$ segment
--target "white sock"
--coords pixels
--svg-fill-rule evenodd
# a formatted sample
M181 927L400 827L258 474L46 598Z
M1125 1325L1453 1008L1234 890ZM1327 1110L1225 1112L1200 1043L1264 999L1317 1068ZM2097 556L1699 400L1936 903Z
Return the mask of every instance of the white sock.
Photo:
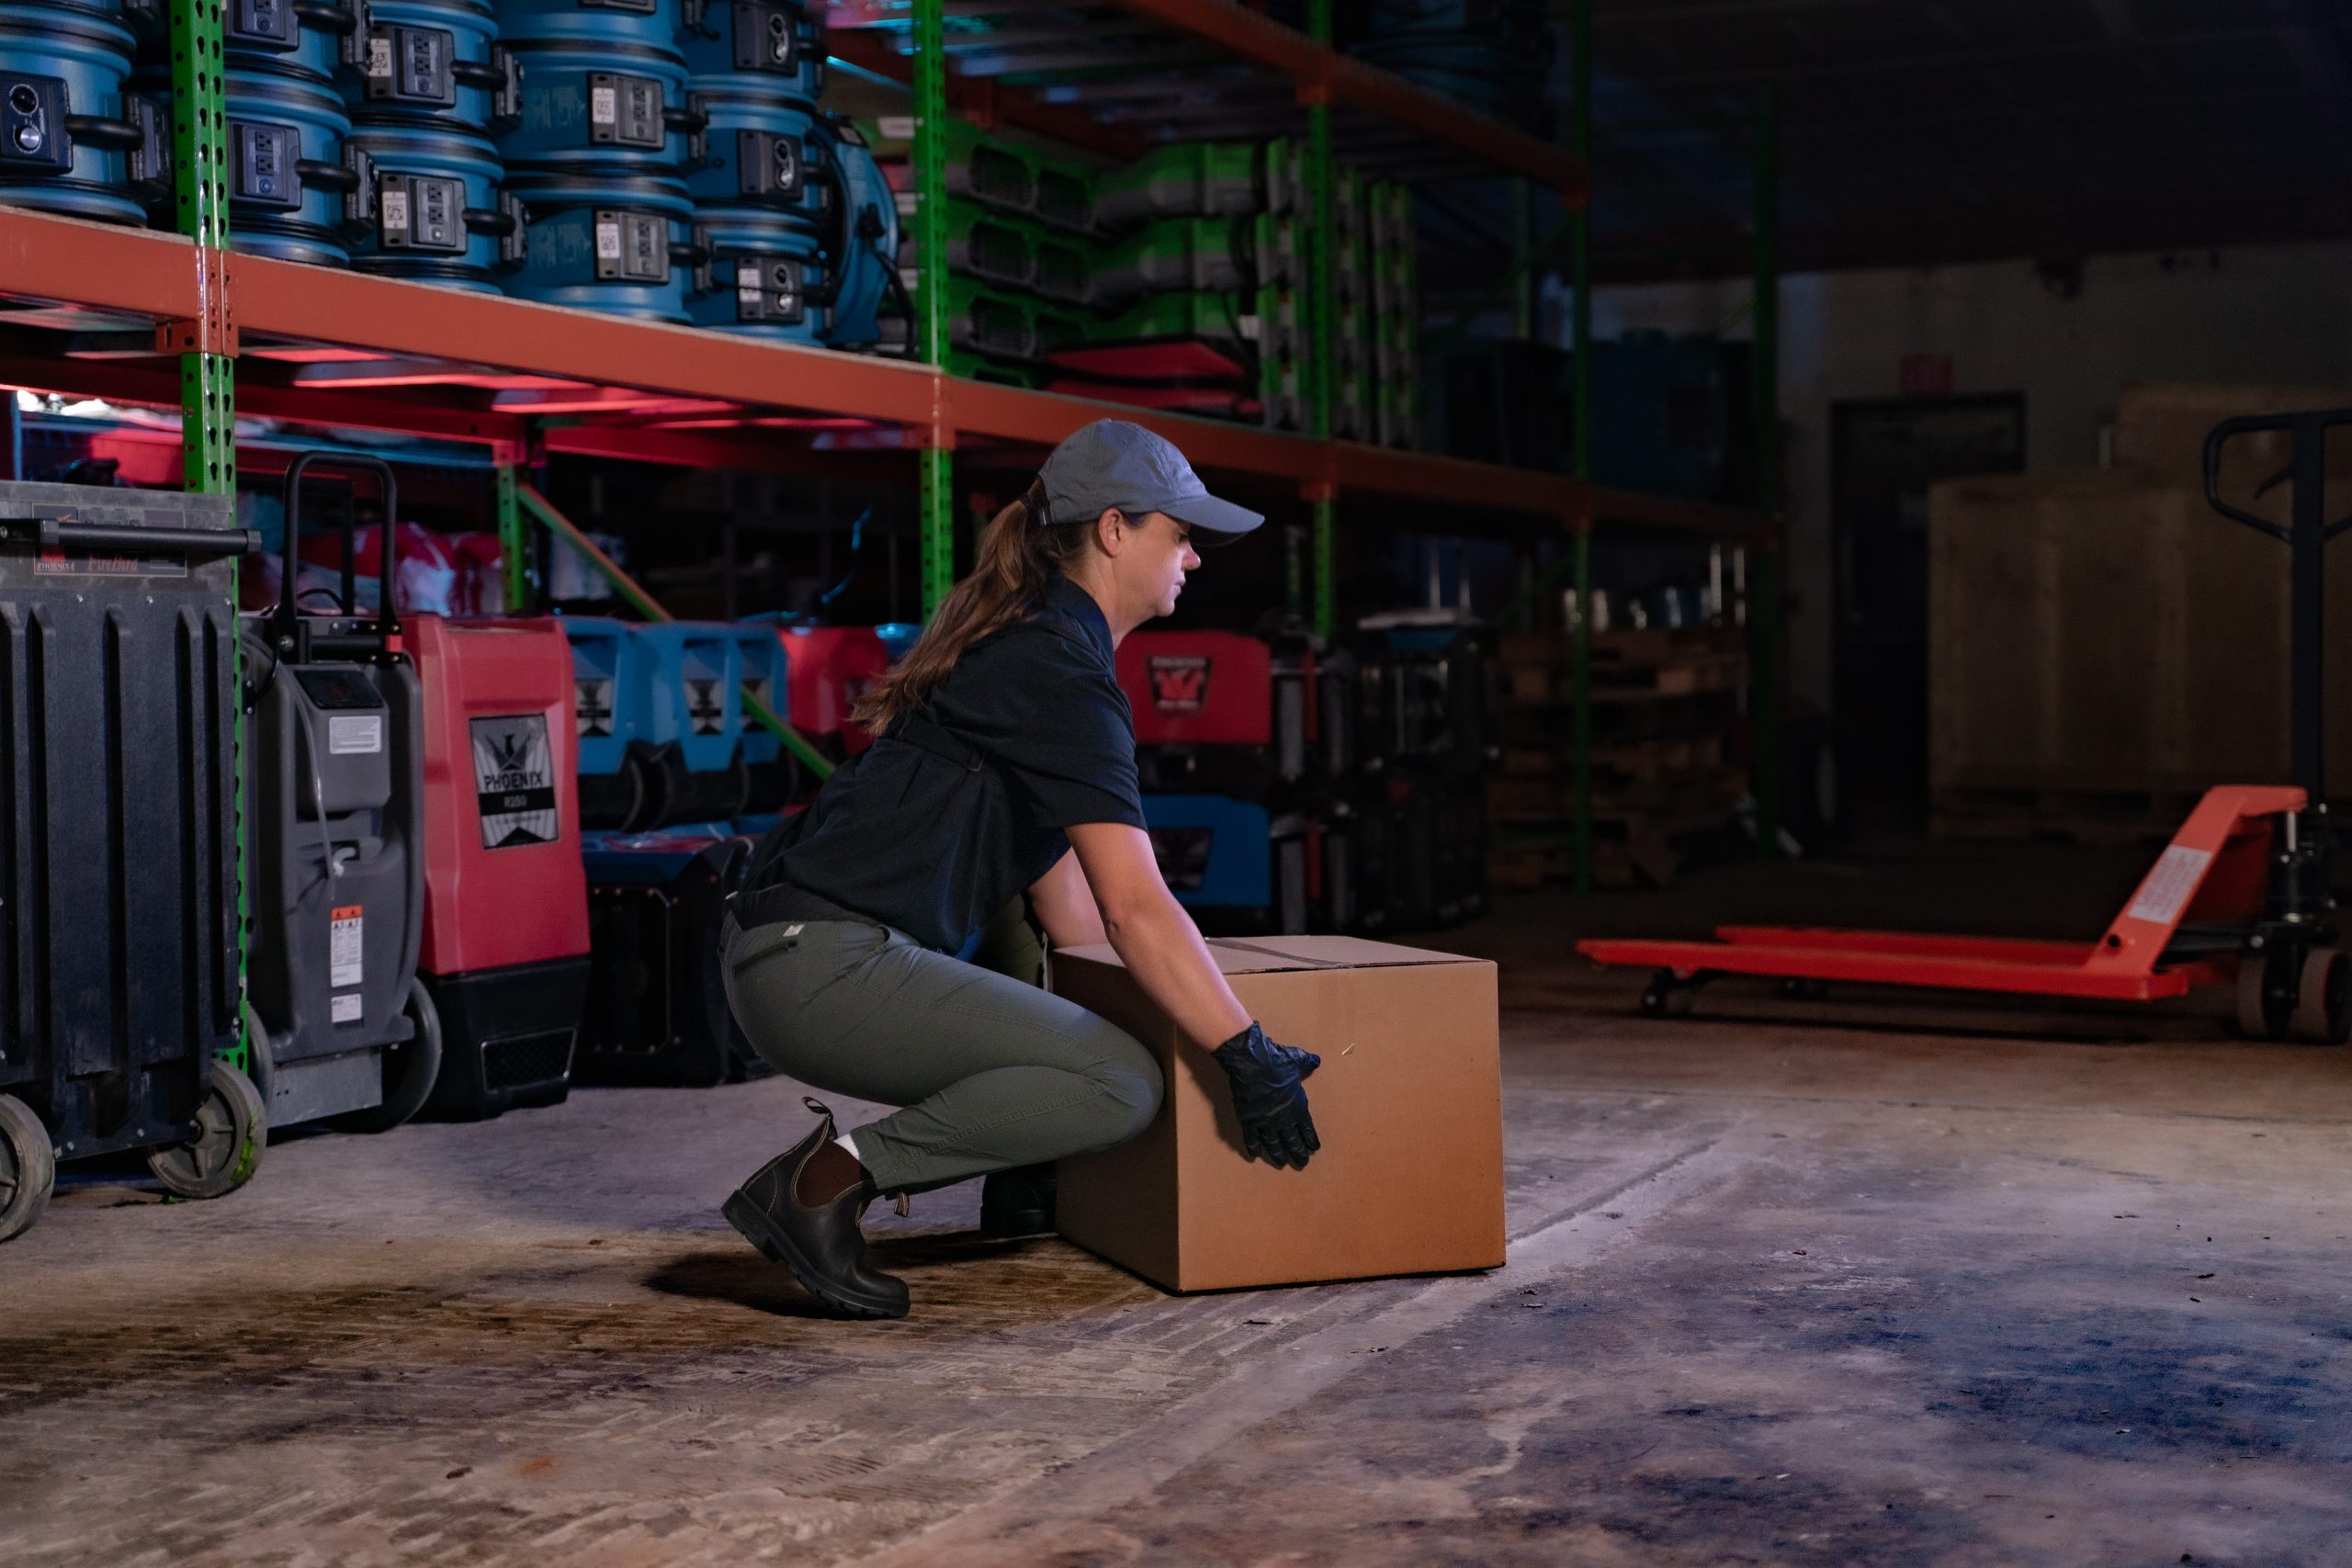
M858 1155L858 1151L851 1134L844 1134L837 1136L833 1141L836 1145L846 1152L854 1160L858 1160L861 1167L863 1163Z

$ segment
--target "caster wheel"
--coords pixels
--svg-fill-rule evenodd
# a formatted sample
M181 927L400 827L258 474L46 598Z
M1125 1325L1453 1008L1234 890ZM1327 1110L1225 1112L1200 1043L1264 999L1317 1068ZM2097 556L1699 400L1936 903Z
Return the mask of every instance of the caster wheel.
M28 1230L43 1212L54 1188L53 1149L48 1129L22 1100L0 1094L0 1243Z
M422 978L412 976L404 1010L416 1026L411 1040L386 1048L383 1063L385 1098L379 1105L329 1118L327 1124L338 1131L370 1134L388 1132L407 1122L424 1106L437 1079L443 1055L443 1040L437 1010Z
M2340 949L2322 949L2307 953L2301 967L2296 1001L2289 1024L2290 1033L2297 1040L2317 1044L2340 1045L2352 1036L2352 960Z
M1655 1018L1687 1016L1692 1010L1695 998L1694 988L1686 984L1679 983L1669 976L1661 975L1651 982L1641 996L1640 1008L1644 1015Z
M209 1089L198 1111L198 1134L189 1142L152 1151L147 1157L151 1171L173 1194L192 1199L214 1199L240 1188L252 1179L262 1158L266 1138L266 1111L260 1093L249 1077L223 1060L211 1062Z
M2242 954L2238 969L2236 1008L2239 1031L2246 1039L2261 1041L2285 1040L2296 993L2284 982L2282 953L2275 948L2267 953Z

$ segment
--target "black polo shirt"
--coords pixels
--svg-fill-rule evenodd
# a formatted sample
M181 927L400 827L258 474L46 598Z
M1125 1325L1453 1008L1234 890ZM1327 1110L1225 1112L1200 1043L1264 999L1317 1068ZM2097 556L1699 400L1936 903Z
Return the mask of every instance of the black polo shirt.
M1112 635L1099 606L1084 589L1057 574L1032 617L970 647L929 696L927 718L900 721L853 764L835 772L808 810L779 827L756 857L752 886L786 883L897 929L935 950L961 955L1003 905L1046 873L1069 850L1067 827L1101 821L1143 827L1132 714L1115 677Z

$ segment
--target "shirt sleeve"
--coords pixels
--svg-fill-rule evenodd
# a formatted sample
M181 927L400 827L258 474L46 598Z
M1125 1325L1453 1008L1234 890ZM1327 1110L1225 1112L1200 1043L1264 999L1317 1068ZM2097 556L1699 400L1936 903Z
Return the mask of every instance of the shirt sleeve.
M1144 827L1132 716L1114 675L1065 638L1048 632L1018 637L1020 680L1035 699L1026 705L1026 720L996 748L999 758L1035 807L1041 825L1059 829L1101 821Z

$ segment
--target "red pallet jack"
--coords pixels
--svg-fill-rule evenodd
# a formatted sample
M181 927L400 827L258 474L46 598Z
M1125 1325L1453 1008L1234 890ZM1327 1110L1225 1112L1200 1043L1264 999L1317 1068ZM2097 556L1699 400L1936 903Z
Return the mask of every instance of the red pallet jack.
M1698 987L1726 974L1778 978L1789 996L1817 996L1832 981L2142 1003L2177 997L2205 987L2235 985L2239 1027L2251 1038L2341 1043L2352 1035L2352 961L2343 951L2333 884L2334 836L2324 793L2322 668L2325 545L2352 521L2327 522L2324 502L2327 432L2352 422L2352 410L2228 420L2209 434L2204 452L2205 494L2217 512L2290 547L2291 787L2228 785L2208 791L2103 936L2092 944L1843 930L1737 927L1718 930L1715 942L1595 940L1577 943L1577 952L1603 965L1653 968L1640 1005L1651 1016L1688 1011ZM2291 479L2291 522L2284 526L2223 502L2219 491L2222 450L2234 437L2281 431L2292 441L2290 468L2263 490Z

